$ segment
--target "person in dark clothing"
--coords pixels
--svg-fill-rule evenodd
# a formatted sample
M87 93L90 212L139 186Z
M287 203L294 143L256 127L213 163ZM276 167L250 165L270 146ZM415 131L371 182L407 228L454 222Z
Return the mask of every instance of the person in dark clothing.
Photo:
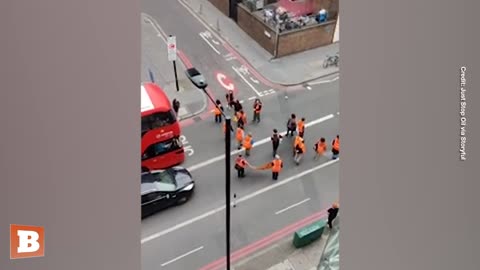
M229 109L233 108L234 106L235 101L233 91L230 90L226 95L227 107Z
M179 109L180 107L180 102L175 98L172 102L172 106L176 114L177 116L178 114Z
M328 225L331 230L333 226L332 224L333 220L337 217L339 209L339 207L338 203L333 203L331 208L329 209L328 210Z
M273 135L271 137L272 144L273 150L273 157L275 157L277 153L278 148L280 144L280 140L284 137L278 133L277 129L274 129L273 131Z
M292 137L293 136L295 131L296 131L297 126L296 119L296 115L294 114L292 114L290 119L288 120L287 125L287 132L286 136L288 137L290 133Z
M215 120L216 123L221 123L222 121L222 113L224 110L223 105L222 107L221 101L217 99L216 102L216 107L214 108Z
M236 113L242 110L243 110L243 108L239 100L235 100L233 104L233 105L235 112Z

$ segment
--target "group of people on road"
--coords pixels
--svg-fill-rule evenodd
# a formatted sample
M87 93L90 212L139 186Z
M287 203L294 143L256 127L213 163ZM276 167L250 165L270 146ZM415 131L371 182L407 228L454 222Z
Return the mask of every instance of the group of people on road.
M241 178L245 177L245 169L249 167L256 170L262 170L271 169L272 173L272 179L276 181L283 167L283 161L277 153L279 147L283 139L283 135L280 134L277 129L274 129L271 139L273 150L273 160L272 161L257 167L250 165L246 159L250 154L255 142L251 132L244 132L247 125L247 116L240 101L234 97L233 91L229 91L226 95L227 110L233 110L233 120L236 124L235 131L232 129L238 150L244 149L245 157L239 153L235 161L235 168L237 171L237 176ZM304 156L307 151L306 143L304 138L306 126L306 119L304 116L298 121L296 114L292 113L286 124L287 131L285 137L293 137L292 152L295 163L299 165ZM226 131L226 124L222 122L222 115L224 115L225 111L221 101L217 99L213 112L215 117L215 123L222 124L224 135ZM313 148L315 152L314 156L314 160L316 160L327 152L327 143L325 138L321 137L318 141L315 142ZM253 114L252 123L260 123L263 103L257 98L254 102L252 108ZM332 159L338 158L340 147L340 143L339 134L333 139L331 148L332 154Z
M239 179L245 177L245 169L247 166L256 170L260 170L271 169L272 173L272 179L277 180L280 172L283 167L283 162L277 152L283 137L278 131L277 129L274 129L271 138L273 153L272 153L274 160L261 166L255 167L249 164L247 160L240 154L236 157L235 168L237 170ZM305 154L307 149L304 138L306 125L305 123L306 119L302 118L297 123L295 114L292 114L287 123L287 128L286 137L294 137L292 148L293 155L295 163L299 165L301 160ZM244 147L246 157L250 156L250 150L253 146L252 134L250 132L243 138L243 127L238 125L237 130L236 137L238 144L238 149ZM314 145L313 148L315 151L314 160L316 160L327 152L327 145L325 137L321 137ZM332 159L338 158L340 147L340 139L338 134L333 140L331 148L332 154Z

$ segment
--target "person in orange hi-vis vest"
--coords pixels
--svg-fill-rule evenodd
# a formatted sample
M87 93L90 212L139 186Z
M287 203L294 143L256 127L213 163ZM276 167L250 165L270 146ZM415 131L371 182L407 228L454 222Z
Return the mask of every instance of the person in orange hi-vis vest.
M272 179L276 181L278 178L279 174L283 167L283 162L277 154L271 164L272 174Z
M245 154L247 157L250 156L250 151L253 145L253 141L252 134L250 133L248 133L243 140L243 142L242 144L245 149Z
M302 138L304 137L305 125L305 118L302 118L299 122L298 120L297 127L299 136Z
M326 141L325 138L322 137L315 145L314 147L315 153L314 160L317 160L319 157L324 155L327 149Z
M296 150L295 161L298 166L302 158L306 151L306 148L305 143L303 139L302 138L298 144L297 143Z
M238 149L241 149L242 145L242 143L244 136L244 131L242 127L237 127L236 132L236 138L238 145Z
M332 142L332 159L337 159L339 155L340 147L340 142L339 135L337 135L335 139Z
M297 150L296 150L299 143L300 143L302 139L303 138L298 135L296 135L293 143L293 156L297 156L296 155Z
M252 122L256 122L259 123L260 121L260 115L262 108L262 102L257 98L254 103L253 108L254 111L253 118Z
M245 160L241 154L239 154L236 159L235 162L235 168L237 171L237 175L240 179L241 178L245 177L245 167L250 164Z
M222 115L223 107L219 99L216 100L216 105L213 112L215 117L215 123L221 123L222 121Z

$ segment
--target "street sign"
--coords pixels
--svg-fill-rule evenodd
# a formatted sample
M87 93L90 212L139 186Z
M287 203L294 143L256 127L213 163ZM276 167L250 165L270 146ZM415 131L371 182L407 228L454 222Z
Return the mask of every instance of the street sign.
M171 61L176 61L176 51L177 53L176 46L176 37L174 36L169 36L168 39L167 43L168 51L168 60Z

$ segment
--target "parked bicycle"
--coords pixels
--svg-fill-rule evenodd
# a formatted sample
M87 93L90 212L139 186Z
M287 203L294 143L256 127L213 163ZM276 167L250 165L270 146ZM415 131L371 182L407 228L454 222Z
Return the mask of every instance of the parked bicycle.
M336 55L332 56L326 56L328 57L324 60L323 67L323 68L327 68L331 66L333 66L338 67L339 63L339 54L337 51Z

